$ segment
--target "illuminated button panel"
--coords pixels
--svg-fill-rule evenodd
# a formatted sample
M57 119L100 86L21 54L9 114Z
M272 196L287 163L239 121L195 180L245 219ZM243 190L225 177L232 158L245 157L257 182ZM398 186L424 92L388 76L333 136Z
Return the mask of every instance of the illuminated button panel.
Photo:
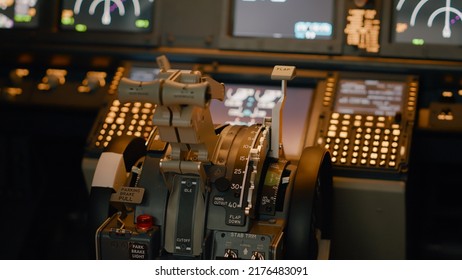
M346 114L332 113L329 123L324 145L331 153L332 161L335 165L380 168L397 168L400 158L405 152L405 147L400 144L401 138L401 125L395 122L393 117L362 115L350 115Z
M2 88L0 85L0 95L3 99L4 98L10 99L23 94L24 90L23 91L22 85L24 81L30 74L30 70L25 68L16 68L18 69L14 69L9 72L9 83Z
M95 148L105 148L115 136L119 136L126 135L140 137L147 139L153 129L152 119L155 107L153 104L149 103L133 102L135 103L126 103L122 104L119 100L114 100L108 110L103 123L98 132L94 144Z

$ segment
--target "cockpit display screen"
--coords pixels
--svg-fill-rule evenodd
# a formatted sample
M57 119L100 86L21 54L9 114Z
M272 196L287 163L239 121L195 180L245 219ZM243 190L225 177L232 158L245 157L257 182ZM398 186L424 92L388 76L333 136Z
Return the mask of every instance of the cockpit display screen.
M398 43L405 43L420 46L431 44L436 45L462 46L462 1L443 1L439 0L423 1L395 0L393 8L394 12L393 42Z
M403 98L404 98L405 82L393 81L387 81L371 79L370 80L356 79L343 79L339 81L334 111L343 114L357 114L383 116L394 116L402 110Z
M282 38L288 38L308 40L329 40L333 38L334 34L334 0L234 0L233 32L233 36L238 37Z
M38 20L40 12L39 6L43 0L0 0L0 29L32 28L38 27Z
M131 32L135 32L139 33L150 32L153 28L153 24L154 0L62 0L61 13L61 28L65 30L71 30L79 32L96 31Z

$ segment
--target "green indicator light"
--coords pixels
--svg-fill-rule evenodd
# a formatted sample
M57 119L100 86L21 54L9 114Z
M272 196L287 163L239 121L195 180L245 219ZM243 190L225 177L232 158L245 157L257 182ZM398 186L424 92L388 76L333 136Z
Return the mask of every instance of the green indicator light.
M139 20L136 20L135 24L137 28L149 28L150 23L149 20L137 19Z
M83 24L77 24L75 27L76 31L81 32L86 32L87 30L87 26Z
M417 45L421 46L424 45L424 40L422 39L413 39L412 42L413 45Z
M20 22L24 23L31 22L32 18L30 15L15 15L14 18L15 22Z
M73 25L74 23L74 18L72 17L64 17L66 18L62 18L61 21L62 25Z

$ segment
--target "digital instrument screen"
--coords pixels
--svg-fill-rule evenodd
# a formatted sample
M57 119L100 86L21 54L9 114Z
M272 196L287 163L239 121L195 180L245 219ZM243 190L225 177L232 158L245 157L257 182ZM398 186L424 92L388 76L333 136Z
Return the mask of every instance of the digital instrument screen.
M232 35L236 37L288 38L292 38L309 40L328 39L332 39L333 35L334 17L334 0L235 0L233 8L233 26Z
M231 84L225 83L225 99L223 102L216 100L212 100L210 107L213 121L216 124L250 125L256 123L264 123L264 117L272 117L272 110L282 95L281 88L277 86L254 85L244 84ZM289 159L299 157L304 145L307 126L307 118L310 108L313 95L313 89L309 88L297 88L289 87L288 90L283 111L282 130L284 149L286 155Z
M406 84L403 82L377 80L347 79L341 79L338 84L338 88L335 103L334 112L345 114L358 114L384 116L394 116L402 110L403 97Z
M79 32L94 31L134 32L150 32L153 27L153 22L154 0L62 0L61 13L61 28L65 30L71 30Z
M392 40L396 43L404 43L416 45L425 45L429 44L442 45L462 45L462 1L436 0L422 0L418 1L412 0L394 0L394 18L393 35Z
M0 29L27 28L34 28L38 27L38 19L40 12L39 8L41 0L0 0Z

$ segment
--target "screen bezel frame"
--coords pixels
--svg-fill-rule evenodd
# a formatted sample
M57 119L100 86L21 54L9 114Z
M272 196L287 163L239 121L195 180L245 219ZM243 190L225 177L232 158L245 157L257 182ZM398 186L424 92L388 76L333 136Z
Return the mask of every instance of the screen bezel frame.
M419 46L413 45L410 43L403 43L393 42L393 32L395 15L394 10L394 1L383 1L382 6L382 22L381 45L380 56L404 58L423 59L448 60L454 61L457 60L462 60L462 45L459 46L455 45L443 45L431 44Z
M332 39L312 40L306 40L287 38L272 38L250 37L238 37L232 35L232 31L234 12L234 0L224 0L220 30L219 47L221 49L237 50L256 51L293 52L298 53L329 54L341 54L343 47L344 33L342 27L345 21L344 16L344 1L338 0L333 0L334 4L333 24L334 28Z

